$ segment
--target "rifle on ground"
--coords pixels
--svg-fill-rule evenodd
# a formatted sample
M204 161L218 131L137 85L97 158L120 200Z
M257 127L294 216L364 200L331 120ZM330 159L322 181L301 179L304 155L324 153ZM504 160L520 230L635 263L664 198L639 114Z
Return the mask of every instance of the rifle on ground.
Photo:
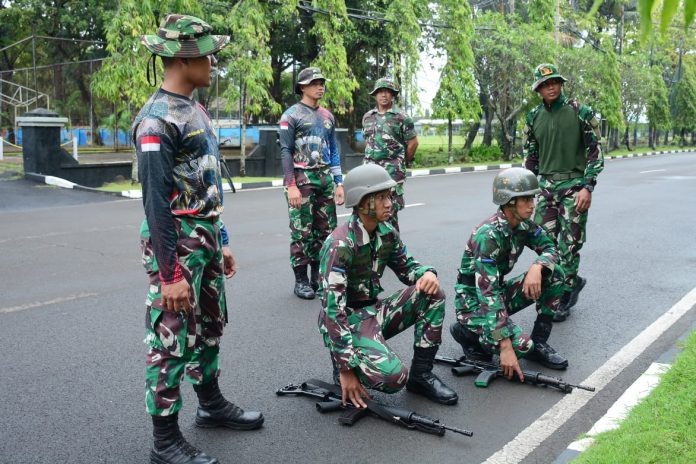
M301 384L290 384L278 390L276 394L280 396L306 396L317 400L316 407L319 412L324 413L340 410L344 413L337 419L342 425L351 426L368 414L404 427L444 437L446 430L471 437L473 432L442 424L436 419L420 415L412 411L381 404L371 399L363 399L368 408L358 408L348 402L343 406L340 387L315 379L311 379Z
M434 361L453 366L451 370L455 376L463 376L473 374L478 374L475 380L476 387L486 388L492 380L499 376L503 377L503 372L499 365L485 362L468 359L464 356L458 359L437 355ZM596 388L582 385L576 385L568 383L559 378L548 376L540 372L522 370L526 382L536 385L548 386L559 390L564 393L571 393L574 388L590 391L594 392ZM515 374L514 378L519 380Z

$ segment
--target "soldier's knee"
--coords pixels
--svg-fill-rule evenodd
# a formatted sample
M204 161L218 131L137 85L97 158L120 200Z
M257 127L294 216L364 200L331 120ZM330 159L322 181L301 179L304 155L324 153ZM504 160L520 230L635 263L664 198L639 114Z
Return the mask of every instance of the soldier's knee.
M383 370L379 379L371 386L373 388L386 393L394 393L403 389L407 381L408 375L408 369L400 361L397 363L393 363L387 370Z

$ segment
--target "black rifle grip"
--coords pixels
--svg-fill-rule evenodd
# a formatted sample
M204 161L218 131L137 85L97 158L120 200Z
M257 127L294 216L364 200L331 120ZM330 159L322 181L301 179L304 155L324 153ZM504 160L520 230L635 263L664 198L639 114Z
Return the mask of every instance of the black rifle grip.
M345 409L344 413L339 416L338 421L340 424L348 426L352 426L365 416L368 412L368 408L353 408Z
M453 374L454 375L460 377L458 376L463 376L472 374L478 372L478 369L473 366L467 365L463 365L465 366L461 366L453 367L451 370Z
M490 383L497 375L497 371L491 370L483 370L478 376L475 381L475 386L482 388L487 388Z
M342 405L340 401L332 400L326 401L320 401L315 404L316 408L320 413L324 413L336 411L342 409Z

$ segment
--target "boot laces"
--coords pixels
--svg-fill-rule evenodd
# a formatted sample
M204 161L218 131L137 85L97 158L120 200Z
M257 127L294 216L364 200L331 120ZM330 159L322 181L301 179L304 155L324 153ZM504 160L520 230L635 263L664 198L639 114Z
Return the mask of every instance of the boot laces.
M188 456L193 457L197 456L201 451L192 445L182 436L178 442L178 446L184 454Z

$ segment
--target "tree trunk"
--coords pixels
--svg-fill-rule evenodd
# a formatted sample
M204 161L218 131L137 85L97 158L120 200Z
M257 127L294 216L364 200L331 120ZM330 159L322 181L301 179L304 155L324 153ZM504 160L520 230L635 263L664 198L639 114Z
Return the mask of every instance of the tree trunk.
M628 151L631 151L629 133L629 125L627 124L624 132L623 141Z
M485 122L483 140L483 145L490 146L492 142L493 136L492 130L493 112L487 104L484 110Z
M669 129L665 130L663 145L667 146L669 143Z
M245 178L246 174L246 168L245 164L246 158L246 139L245 135L246 127L246 116L245 112L246 98L246 86L242 83L242 95L241 100L242 104L241 115L241 122L240 145L240 151L241 155L240 160L240 176Z
M633 131L633 143L634 147L637 146L637 127L638 123L636 119L636 123L634 124Z
M448 119L448 164L452 164L453 162L453 142L452 119L450 116Z
M470 128L468 132L466 142L465 140L464 150L467 151L471 150L474 141L478 133L481 123L480 125L480 120L473 123Z

